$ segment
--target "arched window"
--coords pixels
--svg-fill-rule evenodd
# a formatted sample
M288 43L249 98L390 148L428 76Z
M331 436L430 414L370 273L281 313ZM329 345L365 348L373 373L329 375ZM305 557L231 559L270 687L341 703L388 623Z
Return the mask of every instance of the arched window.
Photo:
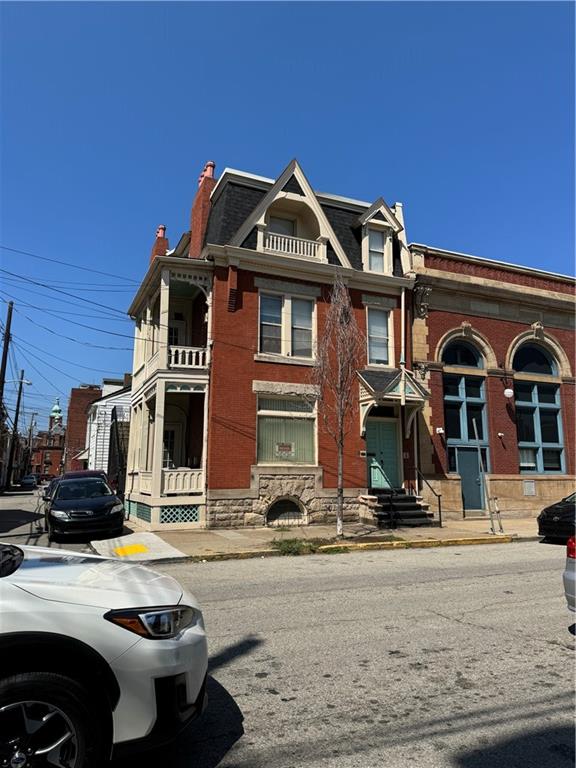
M525 473L560 473L564 471L564 454L560 412L560 393L558 385L537 379L543 375L555 375L558 369L556 363L547 351L534 344L525 344L518 349L513 358L514 373L534 376L534 380L523 378L515 380L516 419L520 472Z
M463 341L456 341L447 345L442 355L442 361L447 365L462 366L479 368L483 367L482 357L476 348L472 345Z
M516 373L524 373L546 375L556 375L556 365L546 350L532 344L525 344L518 349L515 354L513 360L513 367Z

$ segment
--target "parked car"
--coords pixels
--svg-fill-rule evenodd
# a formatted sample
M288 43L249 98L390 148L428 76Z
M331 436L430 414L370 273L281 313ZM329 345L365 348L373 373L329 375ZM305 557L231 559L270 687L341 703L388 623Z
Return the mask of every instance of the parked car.
M94 477L103 479L106 483L108 480L106 472L99 470L79 470L77 471L72 471L64 473L61 477L61 479L78 479Z
M573 534L567 541L566 564L563 579L565 595L568 607L571 611L576 612L576 538Z
M55 484L50 495L43 495L45 524L50 540L59 535L84 533L120 535L123 529L125 512L123 503L104 480L94 476L70 480L64 477Z
M20 488L23 490L32 490L36 489L37 485L37 480L36 475L26 475L21 479L20 484Z
M168 741L204 710L207 667L207 644L202 614L196 599L173 579L138 565L78 553L0 543L0 603L3 607L0 634L0 766L65 766L69 768L103 768L109 758L136 749L145 749Z
M576 491L560 501L542 510L537 519L538 523L538 535L551 539L566 541L572 535L576 534Z

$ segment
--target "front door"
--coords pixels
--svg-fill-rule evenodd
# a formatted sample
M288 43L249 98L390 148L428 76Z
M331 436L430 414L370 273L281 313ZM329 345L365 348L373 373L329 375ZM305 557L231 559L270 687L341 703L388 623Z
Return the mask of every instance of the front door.
M368 483L370 488L379 489L396 488L401 486L398 447L397 421L373 420L369 419L367 423L366 436L368 475Z
M478 451L475 449L470 449L458 448L458 469L461 479L461 484L463 503L465 511L474 510L480 510L484 509L482 479L480 469Z

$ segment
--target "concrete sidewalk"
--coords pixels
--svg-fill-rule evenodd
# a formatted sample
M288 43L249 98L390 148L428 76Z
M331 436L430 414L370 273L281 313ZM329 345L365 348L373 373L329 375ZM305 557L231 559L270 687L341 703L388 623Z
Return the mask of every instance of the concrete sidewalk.
M491 534L489 519L446 520L442 528L430 527L380 529L357 523L344 525L344 540L335 542L335 525L315 525L303 527L182 530L153 533L139 529L133 519L126 523L133 532L119 538L91 542L91 546L101 555L142 562L148 560L165 561L185 559L208 560L270 556L280 554L271 542L291 539L308 540L320 545L320 552L336 548L353 550L362 549L449 546L471 544L509 543L519 540L538 540L536 518L503 519L504 536Z

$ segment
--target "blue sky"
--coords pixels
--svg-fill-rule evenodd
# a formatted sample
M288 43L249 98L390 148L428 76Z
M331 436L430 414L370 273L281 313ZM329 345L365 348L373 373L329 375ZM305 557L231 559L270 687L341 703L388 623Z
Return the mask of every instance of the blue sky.
M208 158L217 162L217 175L226 166L274 177L296 156L315 189L371 201L381 195L389 202L403 201L409 240L572 275L574 250L574 5L554 2L472 3L1 3L1 245L109 273L115 278L71 268L1 249L1 268L106 306L106 316L98 307L0 272L0 299L14 298L15 368L23 367L34 385L26 390L25 411L38 410L40 427L56 393L65 407L70 386L131 370L131 324L121 316L146 269L157 224L166 223L172 246L187 227L198 175ZM14 384L9 384L7 403L14 403Z

